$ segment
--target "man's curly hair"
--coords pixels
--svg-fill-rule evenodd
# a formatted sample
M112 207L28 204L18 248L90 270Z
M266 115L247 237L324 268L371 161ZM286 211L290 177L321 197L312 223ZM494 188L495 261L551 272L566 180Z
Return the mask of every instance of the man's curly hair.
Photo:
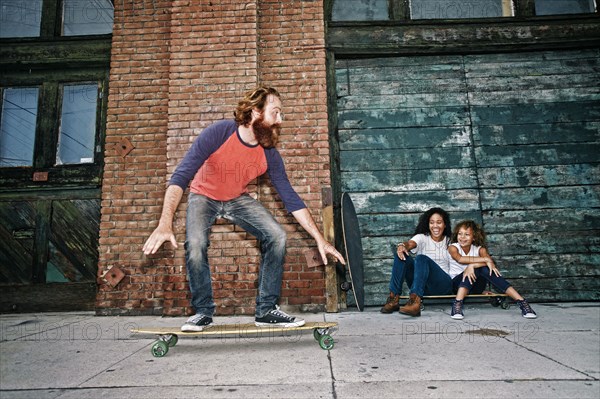
M248 126L252 120L252 111L256 108L262 111L265 107L269 95L272 95L281 98L279 92L272 87L260 86L247 92L242 100L240 100L234 112L235 121L242 126Z

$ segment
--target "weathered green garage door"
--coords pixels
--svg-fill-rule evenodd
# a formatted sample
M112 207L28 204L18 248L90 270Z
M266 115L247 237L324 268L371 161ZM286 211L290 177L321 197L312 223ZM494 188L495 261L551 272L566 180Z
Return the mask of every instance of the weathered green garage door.
M450 211L453 223L464 218L473 218L484 224L492 253L504 275L523 293L533 300L600 300L600 139L600 53L596 50L566 52L547 52L460 56L433 56L336 60L340 162L342 190L350 193L359 214L365 257L365 284L367 305L380 305L387 296L392 257L391 245L412 235L419 214L431 206L440 206Z

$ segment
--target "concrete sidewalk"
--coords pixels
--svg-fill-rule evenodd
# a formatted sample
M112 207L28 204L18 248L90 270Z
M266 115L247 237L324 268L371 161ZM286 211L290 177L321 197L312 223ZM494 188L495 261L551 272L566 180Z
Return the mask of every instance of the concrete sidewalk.
M322 350L310 333L258 338L183 338L162 358L154 358L149 351L155 337L130 334L130 329L137 327L179 326L185 318L137 317L97 317L90 313L57 313L0 315L0 398L265 398L383 398L388 397L423 398L600 398L600 303L532 304L539 316L536 320L523 319L516 305L507 310L492 307L486 303L467 304L463 322L449 318L450 305L428 305L420 318L412 318L397 314L383 315L375 308L369 308L364 312L350 311L334 314L303 314L306 321L338 321L339 328L335 335L335 347L329 351ZM215 323L245 323L254 321L248 317L216 317Z

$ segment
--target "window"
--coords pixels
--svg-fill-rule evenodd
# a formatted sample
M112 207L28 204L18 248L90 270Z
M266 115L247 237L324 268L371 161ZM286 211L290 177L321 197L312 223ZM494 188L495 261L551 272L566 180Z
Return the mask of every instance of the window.
M8 189L13 188L62 187L66 184L97 188L101 181L103 162L102 156L111 43L114 9L112 0L0 0L0 185Z
M42 15L42 0L0 0L0 38L15 37L36 37L40 36L40 31Z
M35 140L36 124L38 109L39 88L9 88L3 91L2 110L0 117L0 167L32 166Z
M332 21L356 21L415 20L452 20L515 17L515 10L526 10L520 14L528 17L550 15L589 13L596 12L598 0L404 0L334 0L330 16Z
M111 34L114 17L114 8L112 0L0 0L0 38L26 38L64 36L101 35Z
M66 183L70 181L97 182L102 162L102 147L103 127L102 118L106 88L106 72L91 71L87 72L80 71L74 72L64 72L23 78L22 86L0 86L2 98L0 117L0 181L9 182L19 185L19 181L31 181L33 175L36 171L47 172L49 176L46 184ZM72 74L81 77L87 74L89 80L79 82L75 81L61 82Z
M410 2L411 10L411 19L456 19L479 18L509 17L513 15L512 0L472 0L468 1L450 0L413 0Z
M96 120L98 92L98 84L82 84L80 85L67 85L63 86L62 104L62 109L58 142L58 147L56 159L56 165L94 163L94 154L96 130Z
M338 0L333 3L332 18L335 21L361 21L384 20L388 20L388 0Z
M62 35L67 36L107 34L112 33L112 29L114 14L114 8L110 0L63 0L63 12Z
M566 14L587 13L591 13L595 12L595 7L594 0L536 0L535 5L536 15L551 15Z

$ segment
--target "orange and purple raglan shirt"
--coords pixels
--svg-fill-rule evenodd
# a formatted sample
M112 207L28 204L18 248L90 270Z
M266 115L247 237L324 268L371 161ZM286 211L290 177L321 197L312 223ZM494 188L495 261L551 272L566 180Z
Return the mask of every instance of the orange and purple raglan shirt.
M232 120L224 120L209 126L197 137L169 181L169 185L176 185L185 190L189 184L191 193L199 194L218 201L228 201L247 193L247 187L250 182L266 172L288 211L293 212L306 207L289 182L281 156L275 148L266 149L259 145L250 145L242 141L239 135L236 122Z

